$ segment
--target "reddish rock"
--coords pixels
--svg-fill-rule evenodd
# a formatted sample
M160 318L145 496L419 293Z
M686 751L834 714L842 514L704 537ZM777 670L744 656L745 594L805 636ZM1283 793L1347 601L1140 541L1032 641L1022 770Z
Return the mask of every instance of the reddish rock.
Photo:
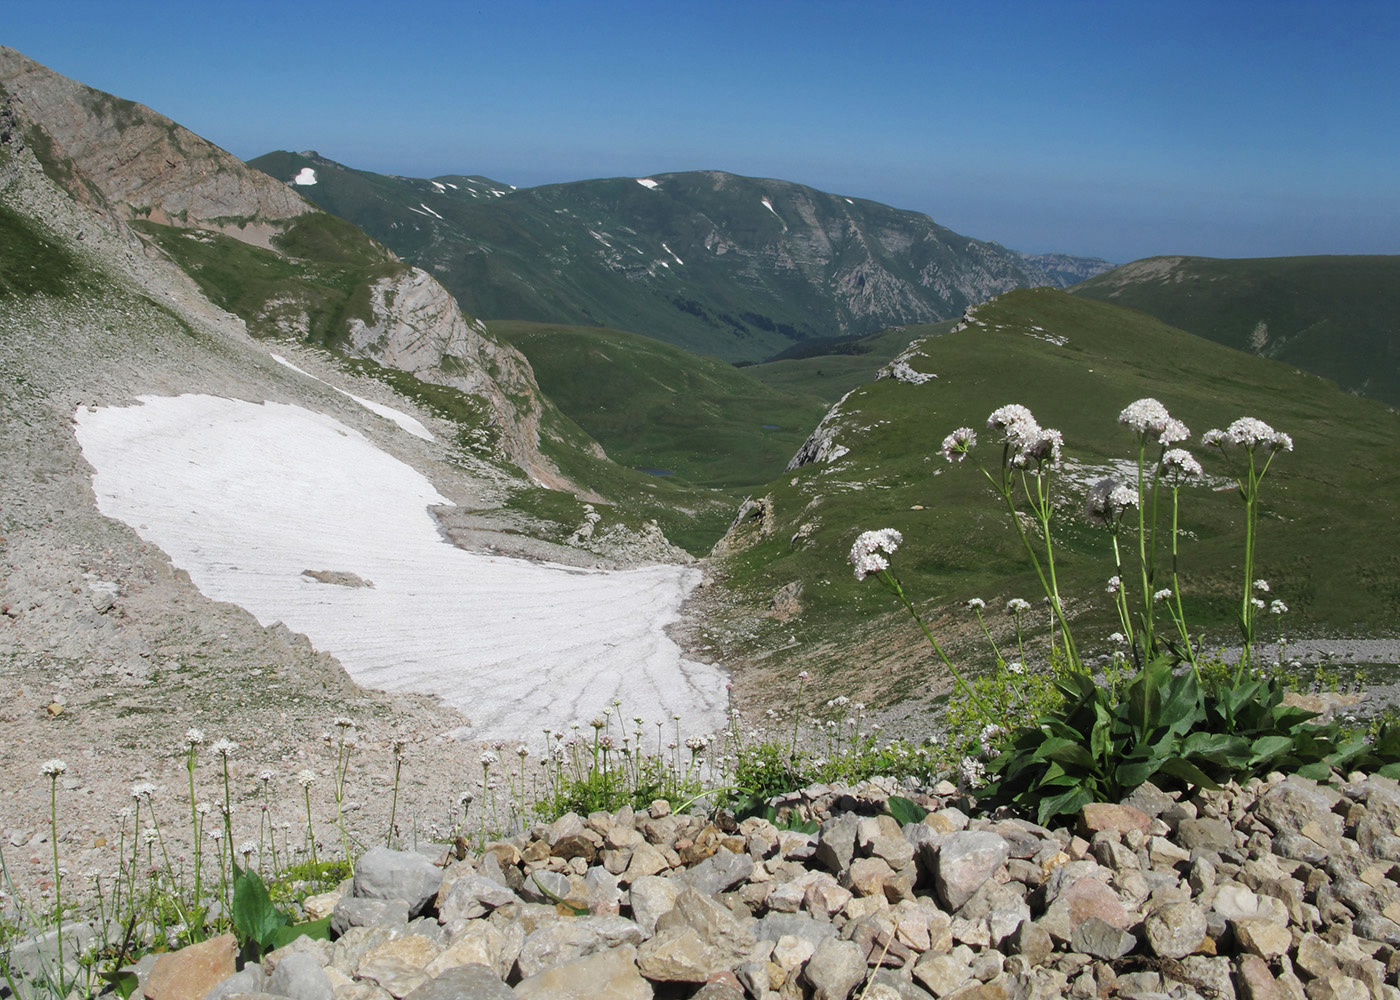
M235 935L226 934L158 957L146 980L143 991L148 1000L199 1000L215 986L234 973L237 950Z
M1084 806L1080 815L1078 827L1079 834L1087 839L1091 839L1095 833L1107 830L1115 830L1122 834L1136 829L1145 835L1149 833L1151 826L1151 817L1134 806L1109 803L1091 803Z

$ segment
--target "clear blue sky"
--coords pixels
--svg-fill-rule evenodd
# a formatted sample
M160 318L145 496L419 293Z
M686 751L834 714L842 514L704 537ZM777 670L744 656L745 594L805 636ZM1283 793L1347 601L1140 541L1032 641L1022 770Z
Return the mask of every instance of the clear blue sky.
M1030 252L1059 250L1122 261L1164 252L1227 256L1400 252L1400 3L1351 0L1036 2L666 2L369 3L362 0L266 2L8 1L0 40L64 74L153 107L245 159L277 148L317 151L354 167L408 175L481 174L521 186L594 177L708 168L787 179L927 213L957 231Z

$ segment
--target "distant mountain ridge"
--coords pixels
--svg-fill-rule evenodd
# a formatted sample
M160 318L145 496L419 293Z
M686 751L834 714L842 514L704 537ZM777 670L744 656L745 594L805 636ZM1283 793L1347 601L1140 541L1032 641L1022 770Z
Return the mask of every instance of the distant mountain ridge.
M1058 254L1029 255L955 233L924 215L780 180L749 178L717 171L670 173L638 178L613 178L518 189L481 177L403 178L355 170L313 153L274 152L248 162L287 183L302 179L297 189L326 210L349 220L443 282L471 312L483 317L623 328L728 360L762 360L805 340L864 335L898 324L958 317L967 306L1016 287L1063 287L1110 268L1105 261Z
M1074 294L1137 309L1174 326L1237 349L1281 361L1333 380L1345 390L1400 406L1400 256L1371 255L1225 259L1177 256L1149 257L1093 277L1069 289Z

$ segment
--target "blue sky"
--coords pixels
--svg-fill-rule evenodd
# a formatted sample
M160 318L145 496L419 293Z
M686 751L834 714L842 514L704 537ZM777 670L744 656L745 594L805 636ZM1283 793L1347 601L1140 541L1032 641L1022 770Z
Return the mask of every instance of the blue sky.
M474 172L519 185L706 168L781 178L927 213L953 230L1027 251L1065 251L1123 261L1163 252L1226 256L1400 252L1400 3L1213 0L1086 2L664 2L369 3L362 0L224 3L9 1L0 41L84 83L145 103L246 159L277 148L312 149L354 167L417 176Z

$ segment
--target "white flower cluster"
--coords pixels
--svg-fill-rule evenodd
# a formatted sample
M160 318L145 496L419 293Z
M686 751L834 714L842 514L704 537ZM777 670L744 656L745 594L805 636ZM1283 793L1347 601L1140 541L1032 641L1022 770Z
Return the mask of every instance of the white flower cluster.
M1016 615L1030 610L1031 606L1025 599L1015 598L1008 601L1006 609L1008 614Z
M988 418L987 425L989 429L999 432L1001 441L1008 446L1011 464L1023 468L1030 463L1059 465L1063 440L1060 431L1041 428L1029 409L1019 404L1009 404L996 409Z
M943 440L940 450L947 461L962 461L968 452L976 443L976 435L974 429L967 427L959 427Z
M44 761L41 766L41 770L44 775L54 778L66 772L67 766L63 760L55 758Z
M1154 398L1143 398L1132 403L1119 413L1118 421L1145 438L1165 446L1185 440L1189 437L1190 431L1183 422L1171 417L1165 406Z
M1161 467L1164 474L1179 481L1185 481L1199 479L1203 474L1203 470L1200 464L1190 453L1183 449L1171 449L1164 453L1161 460Z
M1170 599L1173 594L1172 590L1169 588L1164 588L1157 591L1151 596L1154 603L1157 602Z
M1110 594L1117 594L1122 588L1121 576L1116 575L1109 578L1106 588L1106 592Z
M316 781L316 776L314 772L309 769L303 769L296 774L296 779L302 787L308 789Z
M130 787L130 794L133 799L138 801L143 798L149 800L157 790L155 785L149 782L141 782Z
M889 568L888 555L892 555L903 541L902 534L894 529L887 528L862 533L853 545L850 554L850 558L857 580L864 580L868 575L877 574Z
M213 744L211 748L214 753L226 759L231 756L238 748L238 744L225 738L221 738Z
M186 732L184 736L184 745L187 750L193 748L202 744L204 740L204 735L201 729L190 727Z
M483 768L487 768L498 763L499 759L498 755L494 752L490 750L486 750L480 756L480 762Z
M979 598L972 598L966 601L966 606L975 611L982 611L985 607L985 601Z
M1275 431L1269 424L1252 417L1243 417L1236 420L1223 430L1213 429L1202 436L1202 444L1206 446L1214 445L1223 448L1227 443L1253 451L1256 447L1263 446L1272 452L1293 450L1293 442L1290 436L1285 433Z

